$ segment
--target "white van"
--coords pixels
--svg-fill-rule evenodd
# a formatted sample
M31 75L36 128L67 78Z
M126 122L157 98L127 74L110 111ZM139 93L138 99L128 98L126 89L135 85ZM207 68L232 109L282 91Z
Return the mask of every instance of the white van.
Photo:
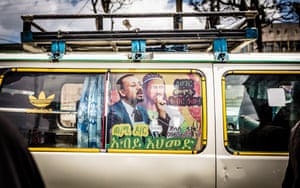
M280 188L287 163L289 130L300 117L298 104L295 95L300 88L297 84L300 80L300 56L296 53L258 53L228 54L228 60L217 62L212 54L205 53L153 53L152 59L135 62L128 58L128 53L68 53L57 62L50 61L48 54L8 53L0 54L1 89L0 94L0 113L8 117L18 127L37 163L47 187L51 188L112 187L143 187L180 188L184 187L219 188L241 187L246 188ZM147 111L148 120L136 122L132 119L128 122L125 116L137 106ZM138 100L130 107L126 93L126 87L135 89ZM154 109L160 104L169 118L164 126L156 118L161 115ZM151 100L151 90L165 92L158 104ZM126 86L121 87L119 79L126 74L136 79ZM120 112L114 105L123 99L126 111ZM150 82L155 85L149 86Z

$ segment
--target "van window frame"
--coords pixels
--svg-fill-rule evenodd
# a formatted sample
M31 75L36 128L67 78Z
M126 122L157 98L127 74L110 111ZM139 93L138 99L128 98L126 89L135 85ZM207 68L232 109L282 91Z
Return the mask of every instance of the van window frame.
M300 78L300 71L290 70L229 70L223 74L221 82L222 84L222 98L223 120L223 128L224 146L229 153L233 155L237 155L264 156L287 156L289 151L244 151L236 149L230 147L230 139L228 138L228 134L230 131L227 124L228 122L228 113L226 97L226 77L230 75L249 75L247 76L256 75L277 75L281 76L288 75L296 75Z
M50 151L57 152L63 151L78 152L106 152L110 153L111 152L116 153L114 152L123 153L175 153L180 154L185 153L196 154L202 152L206 146L207 142L207 122L206 86L206 82L205 75L201 71L194 69L97 69L89 68L85 69L65 68L11 68L2 73L0 82L1 86L5 77L8 72L23 73L29 72L32 73L73 73L75 74L80 73L84 73L88 74L90 73L95 74L100 73L105 74L126 73L128 72L142 74L152 72L156 72L164 74L186 74L190 73L193 74L197 74L200 78L201 91L202 101L202 115L201 140L200 142L202 146L199 150L188 151L182 150L131 150L125 149L127 150L117 149L110 149L106 148L108 144L105 144L104 148L55 148L33 147L28 147L32 151L43 151L52 152ZM34 110L30 113L49 113L44 111ZM62 127L66 129L74 130L74 128ZM107 108L107 101L105 101L104 107ZM104 93L107 95L107 92Z

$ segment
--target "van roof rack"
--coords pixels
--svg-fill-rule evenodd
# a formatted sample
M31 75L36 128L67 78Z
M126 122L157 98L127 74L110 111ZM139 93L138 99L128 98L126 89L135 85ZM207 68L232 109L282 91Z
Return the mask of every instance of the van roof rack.
M36 15L26 15L21 17L23 21L23 30L21 33L21 39L24 50L32 52L50 52L53 47L53 42L60 45L64 45L63 51L119 51L132 51L132 41L144 41L146 47L146 51L190 51L211 52L218 48L225 48L213 46L220 43L214 40L225 39L226 50L230 52L237 52L246 45L256 40L257 34L257 30L253 26L257 15L257 11L235 11L233 12L223 12L185 13L181 12L171 13L131 14L92 14L68 15L64 14ZM173 24L174 28L169 30L123 30L111 31L103 30L103 24L105 19L115 19L141 18L169 18L173 19ZM182 29L183 22L183 18L188 17L217 17L220 16L232 16L243 17L245 21L239 29L218 29L213 27L204 29ZM72 21L76 19L95 19L96 27L95 31L49 31L35 22L38 20L61 20L63 19L71 19Z

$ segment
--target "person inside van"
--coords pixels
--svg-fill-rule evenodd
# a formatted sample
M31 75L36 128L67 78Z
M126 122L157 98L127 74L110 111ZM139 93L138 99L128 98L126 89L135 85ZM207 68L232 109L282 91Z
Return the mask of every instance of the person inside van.
M0 168L0 187L7 188L44 188L45 186L42 177L36 164L34 159L31 154L28 150L24 140L15 126L3 116L3 113L0 117L0 159L1 163Z
M286 129L280 126L273 125L272 122L272 108L266 104L261 104L257 111L258 112L259 120L259 125L245 136L246 141L243 145L244 150L255 151L287 151L288 140L289 134L289 130Z

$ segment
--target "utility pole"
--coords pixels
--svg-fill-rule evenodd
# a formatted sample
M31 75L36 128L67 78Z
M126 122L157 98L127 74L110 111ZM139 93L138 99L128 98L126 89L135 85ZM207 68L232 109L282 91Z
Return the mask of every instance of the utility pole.
M176 0L176 12L182 12L182 0Z
M178 14L174 16L174 29L178 30L182 30L183 28L183 20L181 15L179 14ZM176 13L182 13L182 0L176 0Z

